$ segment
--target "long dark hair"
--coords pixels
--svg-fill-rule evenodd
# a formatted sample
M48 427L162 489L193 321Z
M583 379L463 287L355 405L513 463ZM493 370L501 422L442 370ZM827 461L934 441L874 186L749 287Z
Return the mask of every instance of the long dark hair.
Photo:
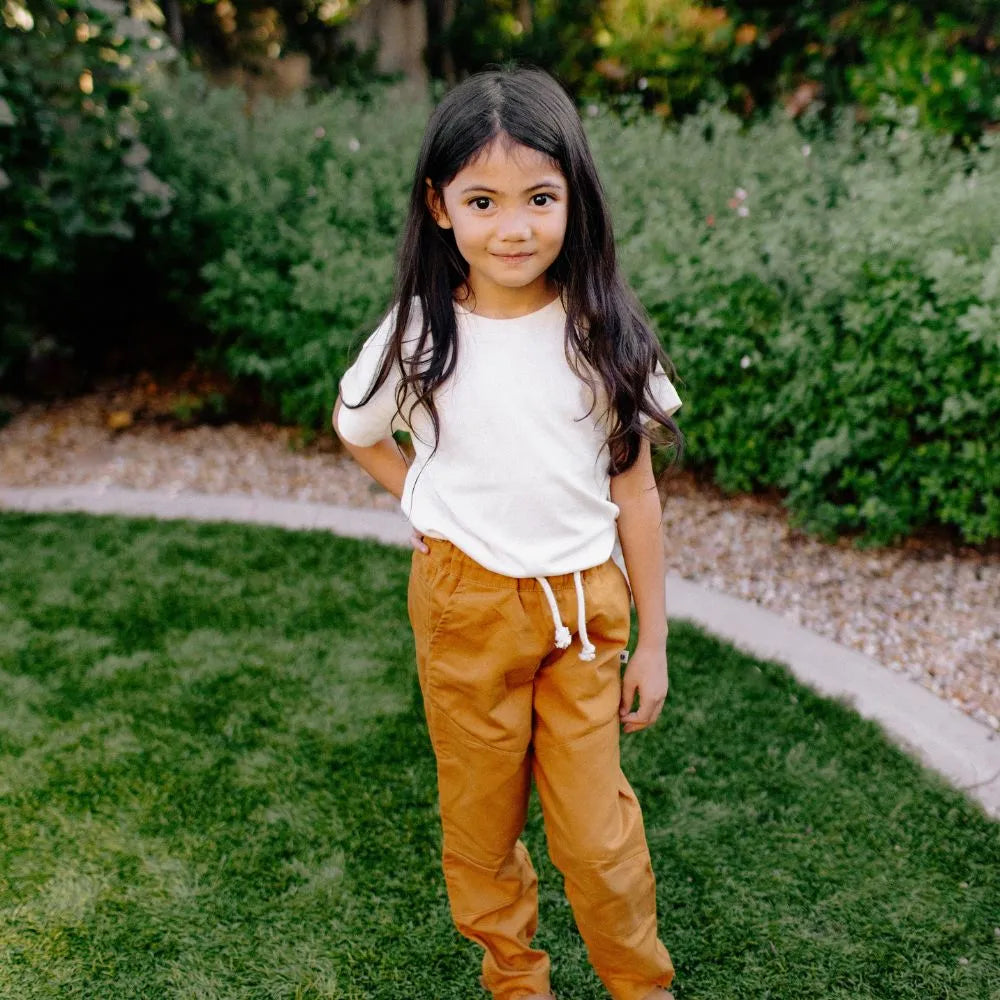
M433 394L455 369L458 347L454 294L465 283L469 268L457 248L452 230L439 227L427 206L428 181L443 202L442 189L495 138L514 141L542 153L559 165L569 188L568 222L562 250L548 272L561 293L566 309L566 356L571 366L598 399L596 379L600 380L611 406L608 442L611 475L626 471L637 461L642 437L652 437L644 422L651 419L660 425L678 460L684 445L680 430L650 395L649 378L659 361L671 378L675 370L659 344L646 313L624 281L617 264L612 226L605 196L576 108L558 83L544 71L528 68L485 70L466 79L446 95L429 118L420 150L398 262L394 297L395 327L372 385L357 406L365 405L396 368L403 374L396 395L400 411L409 396L410 411L419 404L426 408L437 441L440 427ZM414 298L419 300L423 326L414 346L411 339L404 356L404 342Z

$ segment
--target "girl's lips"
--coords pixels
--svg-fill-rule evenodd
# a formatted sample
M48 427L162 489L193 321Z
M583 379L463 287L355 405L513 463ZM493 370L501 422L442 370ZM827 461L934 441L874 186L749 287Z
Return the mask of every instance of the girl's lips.
M499 254L495 253L492 255L502 260L513 261L524 260L534 255L530 252L523 252L525 253L509 254Z

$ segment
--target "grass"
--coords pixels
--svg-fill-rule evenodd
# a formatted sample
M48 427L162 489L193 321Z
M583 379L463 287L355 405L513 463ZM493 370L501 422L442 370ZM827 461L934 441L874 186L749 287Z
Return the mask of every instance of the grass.
M416 688L405 608L406 552L326 535L247 526L8 513L0 515L0 999L247 1000L342 998L469 1000L477 996L478 952L451 929L439 868L434 773ZM671 693L657 727L625 741L625 766L642 800L658 883L662 935L677 967L677 1000L1000 999L1000 825L884 739L877 726L798 685L782 667L743 655L690 627L675 625L671 637ZM543 881L540 941L554 956L554 985L565 1000L595 1000L602 995L571 921L534 809L526 836Z

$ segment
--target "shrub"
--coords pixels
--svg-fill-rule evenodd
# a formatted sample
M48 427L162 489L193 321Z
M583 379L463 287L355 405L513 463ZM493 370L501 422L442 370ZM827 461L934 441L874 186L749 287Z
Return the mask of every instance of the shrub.
M617 209L623 261L635 288L655 319L683 378L684 420L692 463L707 466L726 491L782 487L797 525L820 534L858 533L866 543L886 543L931 525L947 525L969 543L1000 536L1000 472L987 455L996 454L1000 439L1000 175L994 139L982 153L956 153L945 138L912 129L912 120L862 133L842 117L831 135L804 140L796 126L778 117L747 130L717 109L667 131L643 121L626 128L598 118L591 127Z
M255 378L286 420L315 428L328 422L339 378L353 349L384 312L391 294L396 236L404 214L411 166L426 112L389 91L365 104L341 95L328 95L311 104L302 94L280 104L262 97L251 111L240 92L209 89L195 73L183 73L177 85L152 95L165 129L155 139L164 156L157 161L176 193L177 210L158 224L153 250L164 273L172 275L176 296L196 298L198 314L214 334L213 346L202 353L205 361L221 363L232 376Z
M990 4L966 0L948 0L934 5L893 3L882 0L793 0L787 3L729 0L725 3L682 0L586 0L571 4L542 0L464 0L440 40L458 71L472 71L487 63L514 58L553 69L583 103L590 100L613 106L627 118L642 109L679 121L705 101L725 100L729 109L746 117L779 104L817 106L825 112L855 102L863 113L873 113L884 96L918 109L922 123L971 143L1000 118L1000 62L995 58L997 21ZM439 51L432 62L440 73L445 63Z
M846 78L851 96L878 117L879 101L888 96L894 103L916 108L922 125L968 140L979 135L985 124L1000 122L1000 67L993 51L998 40L991 34L985 13L981 29L946 12L934 11L931 28L925 28L922 13L909 4L892 4L883 25L863 15L850 19L864 61L847 69ZM869 6L880 15L879 4Z
M0 33L0 354L0 376L30 350L43 350L54 341L37 335L40 315L85 254L100 256L108 245L132 239L138 219L160 215L169 208L170 191L151 169L149 150L142 140L148 110L141 93L152 69L175 55L162 34L144 19L131 15L122 0L13 0L4 5L5 30Z
M947 139L913 129L912 112L886 108L896 122L866 132L841 115L829 131L776 116L747 128L721 108L706 108L674 128L643 118L626 127L608 113L586 119L614 207L623 267L652 316L680 372L689 463L710 473L726 491L781 488L797 525L822 535L856 534L866 543L893 541L931 525L945 525L968 543L1000 536L1000 482L995 461L1000 413L1000 168L989 136L982 152L955 151ZM338 379L360 339L372 329L389 301L396 235L402 224L410 172L426 110L386 94L368 109L340 96L244 112L240 95L193 90L171 96L174 157L164 175L176 191L174 215L159 222L165 239L188 238L202 265L200 310L216 336L216 355L232 374L256 377L286 419L316 428L327 426Z

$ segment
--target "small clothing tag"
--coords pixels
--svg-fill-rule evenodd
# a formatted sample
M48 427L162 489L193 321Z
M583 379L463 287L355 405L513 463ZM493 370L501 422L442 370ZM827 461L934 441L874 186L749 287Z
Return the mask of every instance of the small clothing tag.
M623 664L627 664L629 660L629 652L627 649L621 651L619 655L620 661Z

